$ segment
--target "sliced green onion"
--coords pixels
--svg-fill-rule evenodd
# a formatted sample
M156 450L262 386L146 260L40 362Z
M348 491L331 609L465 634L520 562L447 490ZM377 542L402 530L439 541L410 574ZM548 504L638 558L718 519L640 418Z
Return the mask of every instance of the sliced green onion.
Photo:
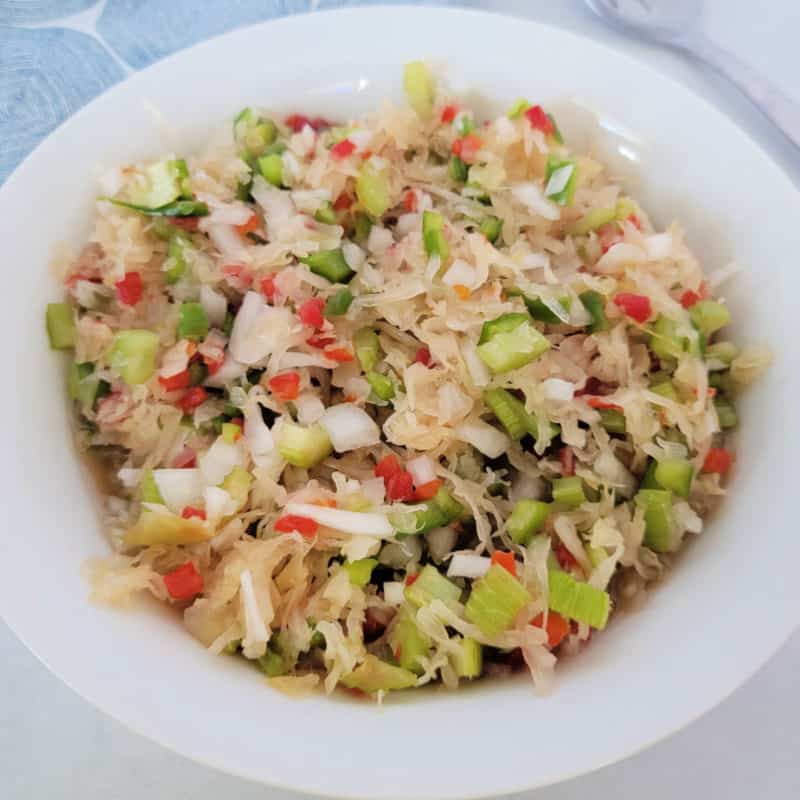
M654 475L656 481L665 489L670 490L679 496L685 498L689 497L692 479L694 475L694 466L686 459L664 459L657 463Z
M461 588L442 575L436 568L429 564L422 569L413 582L405 587L404 594L405 599L414 606L419 607L428 604L434 600L440 600L446 604L458 603L461 596Z
M429 120L432 114L436 95L436 88L433 76L427 65L421 61L416 61L405 64L403 72L403 85L409 104L423 121Z
M393 382L387 377L379 373L372 371L368 371L365 376L370 385L372 391L380 400L387 401L391 400L395 395L395 388Z
M507 521L507 528L510 536L516 544L527 545L543 525L552 510L552 505L538 500L523 499L517 502Z
M173 216L178 217L205 216L209 214L208 206L205 203L191 200L179 200L159 207L153 208L109 197L101 197L100 199L108 201L115 205L133 210L148 216Z
M558 204L564 206L569 205L572 201L577 183L577 166L575 162L567 159L562 159L553 155L549 155L547 162L545 176L545 197Z
M148 380L155 370L155 358L159 343L159 338L157 334L151 331L140 329L119 331L114 338L110 353L110 362L111 366L125 382L131 385L143 383Z
M74 347L76 336L76 329L72 307L66 303L49 303L46 309L46 326L51 348L56 349L68 349Z
M587 327L587 332L591 334L608 330L610 325L605 313L605 297L592 289L579 294L579 298L583 304L593 321Z
M523 608L531 602L531 596L518 580L500 565L493 564L485 575L474 583L468 600L465 607L465 615L467 620L475 624L487 636L494 636L512 627L517 616Z
M727 307L718 302L709 300L702 300L689 309L689 314L694 324L699 331L707 337L726 325L731 321L731 316Z
M356 331L353 337L353 342L356 356L363 372L368 372L373 370L380 357L381 350L378 336L376 332L370 328L365 327Z
M377 559L373 558L364 558L351 562L344 563L344 567L347 572L351 584L360 587L364 587L369 583L373 569L378 563Z
M454 182L461 183L466 182L468 175L468 168L465 162L460 157L452 155L448 163L448 175Z
M495 216L488 216L481 222L479 230L490 243L495 243L502 233L503 221L499 218Z
M283 163L282 156L276 152L259 157L257 162L259 171L264 179L273 186L280 188L283 182Z
M672 509L672 493L668 490L648 488L643 488L638 491L634 498L634 502L645 510L645 531L644 542L645 546L656 552L663 553L672 549L675 532L675 524ZM656 465L653 474L653 479L655 480Z
M589 584L578 581L566 572L558 570L550 570L548 578L549 587L548 602L549 609L565 617L589 625L594 628L602 629L606 626L611 608L610 597L608 593Z
M315 466L329 456L332 451L331 440L322 425L316 424L306 428L289 421L284 421L280 429L279 444L279 451L282 457L289 463L295 466L308 469Z
M554 502L571 507L575 507L579 506L586 501L586 496L581 478L577 476L572 476L555 479L552 484L552 496Z
M326 301L324 309L324 313L326 317L340 316L346 314L353 300L353 296L349 289L345 288L340 290Z
M348 283L355 274L345 260L342 248L337 248L332 250L317 251L299 260L307 265L313 273L325 278L332 283Z
M449 244L444 233L444 219L442 215L434 211L424 210L423 215L422 227L424 247L428 256L438 256L442 264L447 260L449 253Z
M199 340L205 337L209 330L209 322L207 314L202 304L195 302L185 302L181 304L178 328L178 338L183 338Z
M362 166L356 181L356 193L359 201L365 210L374 218L380 218L392 205L391 189L387 175L378 169L368 160Z

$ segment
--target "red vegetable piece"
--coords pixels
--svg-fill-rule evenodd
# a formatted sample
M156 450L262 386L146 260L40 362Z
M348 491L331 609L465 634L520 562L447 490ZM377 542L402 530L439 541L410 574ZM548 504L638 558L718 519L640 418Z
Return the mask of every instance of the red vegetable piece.
M276 375L269 379L268 385L270 389L281 401L285 402L297 398L299 391L300 377L297 372L288 372Z
M353 154L356 149L355 143L348 139L344 139L333 146L330 151L332 157L337 160L345 158Z
M433 362L432 361L431 353L427 347L423 346L417 350L414 361L417 363L420 363L427 367L431 367Z
M614 403L608 402L604 398L596 396L586 396L585 399L587 404L592 408L600 410L614 410L622 412L623 411L622 407Z
M687 290L680 296L680 302L683 307L687 309L697 304L701 300L701 296L696 292L692 290Z
M166 588L169 594L173 599L180 600L189 600L203 591L203 578L197 571L193 563L190 561L163 576L163 580Z
M566 570L570 570L574 567L579 567L579 563L570 551L566 547L565 545L560 543L555 550L555 555L562 569Z
M158 378L159 384L167 391L173 391L188 387L190 382L190 375L188 369L187 369L172 375L166 377L159 375Z
M417 194L414 190L408 190L404 195L403 202L405 207L407 211L412 212L416 212L418 205Z
M315 333L306 340L307 344L316 348L322 349L331 344L335 341L335 336L328 334Z
M415 499L421 501L425 501L433 498L436 494L444 482L440 479L434 479L421 485L415 489Z
M259 219L257 214L253 213L245 223L234 226L238 233L243 236L253 232L259 228Z
M301 304L298 310L298 316L305 325L318 329L322 328L324 324L324 317L323 312L325 301L321 298L312 298Z
M383 478L385 483L391 477L403 471L397 456L392 454L386 456L378 462L374 470L375 477Z
M542 131L546 135L552 135L555 131L555 127L552 121L540 105L534 105L527 109L524 114L532 128Z
M387 500L404 502L414 498L414 494L413 479L410 473L406 471L402 471L385 480Z
M206 514L203 509L199 509L195 507L187 506L182 511L181 515L183 519L189 519L194 517L199 519L206 520Z
M143 293L143 282L140 272L126 272L124 278L115 284L120 302L126 305L135 305L141 300Z
M441 113L441 123L449 123L453 122L458 111L458 107L454 104L450 104L445 106Z
M652 308L648 296L631 293L623 292L615 295L613 301L626 315L638 322L643 323L652 315Z
M188 389L180 399L177 404L186 414L190 414L207 399L207 391L201 386L196 386Z
M353 361L354 357L352 352L346 348L339 347L337 348L326 349L324 353L327 358L341 363Z
M714 473L724 475L729 470L733 463L733 455L727 450L723 448L710 448L704 462L702 471L706 473Z
M513 552L503 551L495 551L491 557L491 564L496 564L501 566L512 575L516 578L516 564Z
M544 615L540 613L530 623L537 627L544 627L548 635L548 646L552 649L558 646L570 633L570 623L560 615L553 611L549 611L548 616L547 625L544 626Z
M463 137L455 139L451 148L452 153L468 164L473 163L476 159L478 153L484 144L481 137L474 133L470 133Z
M560 449L559 453L559 457L562 467L562 474L565 476L574 476L575 472L575 463L574 452L571 447L565 446Z
M167 217L168 221L173 225L177 227L190 232L194 232L198 230L199 222L199 217L194 216L182 217L170 216L172 217Z
M184 468L192 468L196 466L196 452L192 447L185 446L173 460L172 467L177 469Z
M295 531L306 537L311 537L315 535L319 526L317 522L309 518L298 515L284 515L275 521L275 530L281 532L290 533Z

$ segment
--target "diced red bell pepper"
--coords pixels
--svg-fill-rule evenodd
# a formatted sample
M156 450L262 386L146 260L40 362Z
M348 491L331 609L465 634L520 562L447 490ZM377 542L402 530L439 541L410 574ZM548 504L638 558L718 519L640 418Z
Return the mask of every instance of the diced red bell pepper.
M414 496L416 500L423 501L432 499L436 494L444 482L440 479L434 479L417 487L416 487Z
M231 284L240 289L248 289L252 283L252 274L249 268L243 265L232 264L223 266L222 272Z
M407 211L412 212L416 212L418 204L417 193L413 190L408 190L404 195L403 200L403 204Z
M193 563L190 561L163 576L163 580L168 593L173 599L180 600L188 600L201 593L203 589L203 578L197 571Z
M733 461L733 455L727 450L723 448L710 448L704 462L702 471L706 473L714 473L724 475L731 468Z
M159 384L167 391L173 391L188 387L190 382L190 374L188 369L187 369L172 375L166 377L159 375L158 378Z
M335 342L335 335L329 334L315 333L305 341L312 347L322 349Z
M206 513L203 509L195 508L197 507L186 506L182 511L181 515L183 519L198 518L202 520L206 520Z
M498 564L516 578L516 563L514 555L512 552L504 551L496 551L492 553L491 560L492 565Z
M577 560L564 544L559 543L555 550L555 555L561 568L565 570L570 570L574 567L580 567L579 563Z
M196 386L188 389L178 402L178 406L187 414L191 413L207 399L207 391L201 386Z
M172 461L172 467L177 469L186 468L192 468L196 466L196 453L194 449L185 445L184 447Z
M560 449L559 456L562 468L562 474L565 476L574 476L575 472L575 461L574 452L571 447L565 446Z
M413 479L410 473L406 471L401 471L384 480L386 489L387 500L404 502L414 498L414 492Z
M680 296L680 302L683 307L687 309L690 308L700 302L701 298L699 294L692 290L687 290Z
M544 627L548 636L548 646L552 649L558 646L570 633L570 623L560 615L553 611L549 611L548 616L547 625L543 626L544 620L544 615L540 613L530 623L537 627Z
M194 232L198 230L199 222L199 217L190 216L188 217L183 217L171 216L166 218L173 225L177 227L190 232Z
M212 376L217 373L222 366L224 362L224 357L221 359L215 359L210 357L204 354L202 357L207 370L209 376Z
M356 149L356 144L348 139L344 139L333 146L330 151L331 156L335 159L339 160L348 157L354 153Z
M305 537L311 537L315 535L319 527L317 522L309 518L298 515L284 515L275 521L275 530L280 532L289 533L296 531Z
M647 321L652 314L652 309L650 300L647 296L631 293L623 292L615 295L613 301L626 315L638 322L643 323Z
M327 349L323 352L328 359L342 363L353 361L354 357L352 352L346 348L338 347L340 348L335 348Z
M416 363L420 363L427 367L431 367L433 363L430 351L427 347L423 346L417 350L414 361Z
M322 328L324 324L324 319L323 310L326 302L321 298L316 297L308 300L301 304L298 310L298 316L305 325L318 329Z
M454 104L449 104L444 107L441 113L441 123L449 123L453 122L458 111L458 106Z
M244 236L255 231L259 228L260 222L257 214L253 213L247 221L239 225L234 226L237 231L240 235Z
M465 136L455 139L451 147L452 153L466 163L471 165L476 159L478 153L483 146L483 141L480 136L474 133L470 133Z
M276 287L273 274L263 278L260 280L260 289L266 300L267 300L271 303L273 302L277 293L277 287Z
M310 120L307 116L300 114L293 114L288 116L285 121L287 126L295 133L299 133L307 125L313 127Z
M336 199L332 206L335 211L343 211L348 209L353 203L354 199L352 195L346 192L342 192Z
M276 375L269 379L268 384L270 389L280 400L284 402L296 399L299 393L300 377L297 372L288 372Z
M527 109L524 114L532 128L542 131L546 135L552 135L555 131L555 126L544 110L540 105L534 105Z
M405 586L411 586L418 579L419 575L418 573L407 574L405 581Z
M386 456L377 463L374 469L374 473L376 477L383 478L385 483L391 477L403 471L397 456L392 454Z
M123 279L115 283L115 285L120 302L126 305L135 305L141 300L143 293L143 283L141 274L138 272L126 272Z

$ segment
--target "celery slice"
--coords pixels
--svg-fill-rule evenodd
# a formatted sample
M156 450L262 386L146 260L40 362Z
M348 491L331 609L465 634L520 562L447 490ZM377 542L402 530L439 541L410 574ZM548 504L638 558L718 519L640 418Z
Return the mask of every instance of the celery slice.
M439 256L441 264L445 262L449 255L449 244L444 233L444 218L437 212L426 210L423 213L422 227L424 248L428 256Z
M705 353L706 359L719 361L726 365L730 365L735 357L739 355L739 349L734 343L727 341L721 341L708 346Z
M379 170L368 160L361 167L356 183L356 193L359 201L366 211L374 218L379 218L392 206L391 189L388 178L383 172Z
M429 120L432 114L436 95L436 88L433 76L427 65L421 61L416 61L405 64L403 72L403 85L409 104L423 121Z
M164 500L159 489L152 469L144 470L141 482L141 496L142 502L164 505Z
M677 359L687 348L687 342L685 338L677 335L677 322L664 316L659 316L652 328L652 332L648 342L650 350L661 359Z
M532 600L531 596L518 580L501 566L496 564L491 566L486 574L473 584L471 593L465 607L466 618L479 627L486 636L494 636L511 627L517 615Z
M616 209L612 207L593 208L577 221L569 224L566 228L566 232L570 235L579 236L584 236L615 220L616 216Z
M74 347L76 330L72 307L66 303L49 303L46 310L46 326L51 348L56 349L68 349Z
M251 484L253 479L252 476L244 467L237 465L227 474L220 487L229 493L236 503L238 509L243 508L247 501Z
M521 325L531 320L528 314L519 312L513 312L504 314L483 324L479 340L479 344L483 344L490 341L496 334L512 332Z
M354 216L354 220L353 224L354 228L353 235L355 242L360 243L366 242L372 229L373 223L369 216L362 212L357 212Z
M467 180L468 174L468 168L465 162L460 157L453 155L450 159L448 165L448 175L455 183L463 183Z
M120 331L115 335L110 353L110 362L111 366L125 382L132 385L146 382L155 370L155 358L159 343L159 338L157 334L151 331L140 329Z
M535 328L531 322L525 322L509 332L496 333L489 341L478 345L477 350L479 356L494 373L502 373L517 369L535 360L551 347L550 341Z
M639 490L634 498L634 502L645 510L645 533L644 542L645 546L656 552L663 553L673 549L675 530L675 525L672 510L672 493L668 490L645 488Z
M147 167L144 171L144 184L128 193L128 200L135 205L150 209L160 208L171 203L188 194L186 182L188 178L188 172L184 159L160 161Z
M473 639L465 637L457 640L459 647L457 652L452 657L452 663L458 677L470 679L480 677L483 670L483 650L482 645Z
M314 219L322 224L331 225L337 224L337 216L336 212L333 208L332 204L328 201L315 211L314 215Z
M417 677L413 672L387 663L368 653L363 662L353 671L340 679L341 684L348 688L360 690L367 693L373 693L380 691L398 690L413 687L417 681Z
M576 476L555 479L552 484L552 491L553 501L571 507L577 507L586 501L586 496L584 491L582 479Z
M347 571L350 582L353 586L364 587L369 583L373 569L378 563L377 559L373 558L365 558L350 562L344 563L344 569Z
M657 463L654 475L657 482L665 489L673 491L679 496L685 498L689 497L692 479L694 474L694 467L688 460L680 459L666 459Z
M324 313L326 317L341 316L347 313L354 299L352 293L349 289L345 288L340 290L326 301L324 309Z
M626 421L623 413L616 409L599 409L598 412L601 418L601 424L604 429L610 433L621 434L626 434Z
M723 430L733 428L738 425L738 416L734 406L729 400L723 397L715 397L713 402L718 418L720 426Z
M395 390L394 385L391 379L379 373L372 371L368 371L365 376L370 386L372 391L380 400L387 401L391 400L395 395Z
M710 335L731 322L731 316L729 311L726 306L718 302L709 300L705 300L697 303L689 309L689 314L695 326L700 332L706 336Z
M370 328L365 327L356 331L353 337L353 342L356 356L363 371L368 372L373 370L379 360L381 351L380 347L379 338L376 332Z
M607 623L611 606L609 593L588 584L578 581L567 573L559 570L550 570L549 575L549 593L548 604L550 609L569 619L573 619L599 629L603 629Z
M429 655L431 650L431 641L418 627L415 620L415 612L409 605L404 605L397 614L389 635L389 643L399 666L416 674L422 674L423 669L420 663L420 659Z
M404 589L404 598L414 606L420 607L438 599L447 604L457 603L460 599L461 593L461 588L442 575L436 568L428 563L420 572L415 580Z
M526 411L523 403L506 389L500 388L493 388L484 391L484 401L503 426L510 437L515 440L521 439L525 434L530 432L531 426L530 416Z
M653 384L649 388L650 391L666 398L678 402L678 396L674 385L671 380L667 379Z
M259 171L265 180L273 186L280 188L283 182L283 162L281 154L277 153L270 153L259 158L257 163Z
M289 421L285 421L280 428L279 453L290 464L307 469L316 465L329 456L332 451L332 445L328 434L321 425L316 424L306 428Z
M507 529L513 541L518 544L525 545L529 543L535 533L539 531L552 510L552 504L530 499L525 499L518 501L507 521Z
M168 284L175 284L184 275L186 268L185 248L189 245L189 239L180 229L172 232L169 238L165 275Z

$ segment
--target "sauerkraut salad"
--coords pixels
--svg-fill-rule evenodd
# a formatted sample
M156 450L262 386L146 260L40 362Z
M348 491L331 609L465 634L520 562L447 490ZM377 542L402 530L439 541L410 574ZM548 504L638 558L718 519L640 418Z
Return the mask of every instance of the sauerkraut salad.
M700 534L733 460L727 433L738 424L733 398L768 360L761 349L741 349L720 336L731 315L715 291L728 271L705 276L676 225L660 232L593 155L570 153L551 114L523 100L492 121L480 121L419 62L405 66L406 105L389 105L347 124L245 108L198 154L122 166L103 175L90 241L64 271L65 301L47 306L50 344L74 352L69 378L80 446L100 457L108 480L107 527L117 555L90 566L94 597L117 604L145 591L180 610L187 629L212 652L246 658L285 691L343 687L374 695L439 681L447 686L527 666L538 687L547 686L558 657L578 651L622 603L640 598L691 534Z

